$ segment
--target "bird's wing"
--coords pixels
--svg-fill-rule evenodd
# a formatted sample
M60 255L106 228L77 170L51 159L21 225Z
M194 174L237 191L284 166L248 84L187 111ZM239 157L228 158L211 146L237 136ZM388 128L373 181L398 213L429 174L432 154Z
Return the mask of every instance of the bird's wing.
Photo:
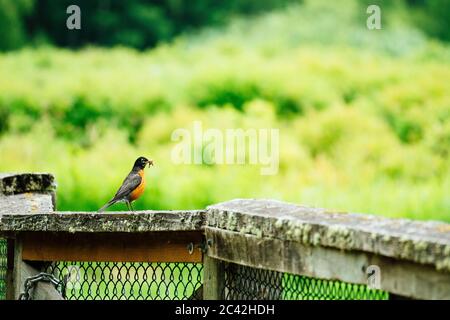
M130 173L124 180L121 186L114 196L113 200L121 200L128 196L133 190L139 186L142 180L141 176L138 174L134 172L130 172Z

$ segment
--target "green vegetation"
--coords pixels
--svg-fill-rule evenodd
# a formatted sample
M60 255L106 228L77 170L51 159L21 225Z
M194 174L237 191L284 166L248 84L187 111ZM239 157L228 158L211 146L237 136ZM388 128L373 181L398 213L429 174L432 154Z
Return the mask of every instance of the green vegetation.
M293 3L311 3L305 0L229 0L225 1L207 0L197 0L193 2L182 1L138 0L117 1L105 0L0 0L0 30L9 30L0 36L0 50L16 49L30 44L39 46L46 43L73 48L78 48L85 45L94 44L105 46L123 45L141 49L152 47L161 42L171 40L176 36L206 25L220 25L229 20L230 16L239 15L251 16L258 13ZM384 17L395 15L395 23L399 20L408 22L415 25L432 37L446 41L450 40L450 19L449 0L359 0L349 5L348 0L333 5L346 11L357 3L362 14L369 4L381 5ZM76 4L82 9L82 30L68 33L65 27L67 16L66 7ZM331 21L340 22L336 17L329 17Z
M166 41L181 33L206 25L220 24L227 20L230 15L237 14L253 14L266 10L282 6L288 2L293 2L297 0L229 0L225 1L207 0L197 0L193 2L180 1L140 0L115 1L103 0L0 0L0 30L6 30L10 32L3 32L0 41L0 50L8 50L20 48L27 44L40 45L44 43L51 43L56 45L75 48L88 44L96 44L104 46L123 45L141 49L154 46L157 42ZM69 15L65 10L71 5L79 5L82 15L82 28L78 31L67 33L66 20Z
M148 170L148 188L143 198L136 202L135 209L175 209L202 208L209 204L233 198L252 197L275 198L306 205L408 218L450 220L450 89L450 49L447 45L427 39L421 32L402 21L400 15L390 16L382 31L367 31L358 2L347 0L344 6L336 6L324 1L311 1L250 19L236 19L226 27L208 29L182 37L145 52L124 48L105 49L91 48L75 51L45 47L0 54L0 171L47 171L55 173L58 181L58 210L96 210L112 196L137 156L146 155L155 160L156 166ZM178 128L191 129L194 121L200 120L205 128L280 128L280 167L277 176L260 176L260 166L240 165L174 165L171 160L171 133ZM113 209L126 209L118 204Z

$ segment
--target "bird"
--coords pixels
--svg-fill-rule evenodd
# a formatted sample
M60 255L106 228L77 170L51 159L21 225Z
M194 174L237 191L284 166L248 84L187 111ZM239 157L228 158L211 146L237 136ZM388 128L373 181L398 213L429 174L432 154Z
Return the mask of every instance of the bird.
M144 172L144 168L148 165L149 167L154 165L153 161L141 156L134 163L133 167L131 171L124 180L113 198L107 202L104 206L99 209L98 212L102 212L114 204L118 202L125 202L127 206L130 211L134 211L132 206L132 202L139 198L143 194L146 185L146 181Z

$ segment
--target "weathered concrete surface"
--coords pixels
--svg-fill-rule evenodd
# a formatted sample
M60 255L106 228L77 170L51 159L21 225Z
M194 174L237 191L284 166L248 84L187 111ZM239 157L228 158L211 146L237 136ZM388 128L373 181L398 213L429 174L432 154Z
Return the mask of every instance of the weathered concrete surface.
M46 213L54 211L54 196L50 193L28 193L16 194L7 196L0 194L0 216L7 214L27 214Z
M55 181L53 175L45 173L0 173L0 216L4 214L20 214L41 213L45 213L53 211L55 207Z
M72 233L79 232L97 233L102 232L131 232L172 231L193 231L200 230L204 221L205 212L201 210L193 210L189 211L151 211L95 213L91 212L58 212L43 214L4 214L0 219L0 232L21 232L36 231L59 232L68 232Z
M54 176L48 173L0 173L0 194L9 195L30 192L35 192L54 191L56 187Z
M357 250L402 260L431 265L438 270L450 271L450 224L432 221L415 221L404 219L391 219L373 215L330 212L324 209L310 208L272 200L256 200L239 199L210 206L207 208L206 223L208 227L237 232L243 234L253 235L260 239L267 238L296 242L312 246L322 246L351 251Z
M403 260L432 265L438 270L450 271L450 224L431 221L426 222L403 219L391 219L372 215L329 212L323 209L309 208L272 200L234 200L208 207L207 212L201 210L187 211L151 211L98 213L88 212L57 212L46 214L16 214L21 211L5 212L0 221L0 231L7 232L38 231L65 232L133 232L168 231L191 231L200 230L203 225L214 228L252 235L258 238L270 238L301 243L307 245L328 247L351 251L357 250Z
M436 270L433 266L411 262L406 260L396 259L356 250L348 251L322 246L314 246L293 241L286 241L278 239L247 234L209 227L205 227L206 238L210 243L207 254L210 259L216 261L224 261L255 268L278 271L282 273L298 274L319 279L337 280L349 283L369 285L368 266L377 266L379 271L378 275L380 282L377 288L404 297L419 299L450 299L450 273ZM268 281L267 277L263 282L256 281L252 291ZM206 279L207 270L205 264L204 269ZM276 299L279 297L271 295L270 298ZM278 283L281 284L282 280L278 277ZM243 298L239 295L234 298ZM270 277L271 282L275 277ZM263 294L261 298L267 298Z

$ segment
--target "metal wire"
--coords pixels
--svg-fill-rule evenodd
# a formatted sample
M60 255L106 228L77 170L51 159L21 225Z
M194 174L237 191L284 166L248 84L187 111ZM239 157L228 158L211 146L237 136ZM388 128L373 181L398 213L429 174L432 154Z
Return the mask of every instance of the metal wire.
M78 300L163 300L195 299L195 291L201 287L203 274L203 264L187 263L132 263L110 262L53 262L47 266L46 271L65 281L65 299Z
M225 263L225 285L223 296L226 300L335 300L386 300L390 297L387 292L368 288L366 285L354 284L331 280L326 280L279 272L248 267L230 263Z
M129 263L107 262L52 262L43 271L53 274L57 278L64 281L66 299L79 300L91 300L95 299L110 300L160 300L195 299L201 297L197 292L201 287L203 280L203 264L187 263ZM384 300L389 298L389 293L384 291L371 289L364 285L346 283L338 281L326 280L248 267L230 263L225 263L225 285L223 297L228 300L253 300L258 299L265 300L269 299L280 300L312 300L316 299L327 300L331 299L342 300L352 299L359 300ZM0 239L0 300L5 299L6 294L7 244L5 239Z
M62 294L62 298L64 298L64 293L65 291L64 286L64 282L61 280L56 278L54 275L46 273L41 272L41 273L31 276L26 279L24 283L24 288L23 292L19 296L19 300L32 300L32 291L35 287L38 282L44 282L52 284L56 290L57 290Z
M6 239L1 239L0 237L0 300L2 300L6 299L6 281L7 261L7 243Z

